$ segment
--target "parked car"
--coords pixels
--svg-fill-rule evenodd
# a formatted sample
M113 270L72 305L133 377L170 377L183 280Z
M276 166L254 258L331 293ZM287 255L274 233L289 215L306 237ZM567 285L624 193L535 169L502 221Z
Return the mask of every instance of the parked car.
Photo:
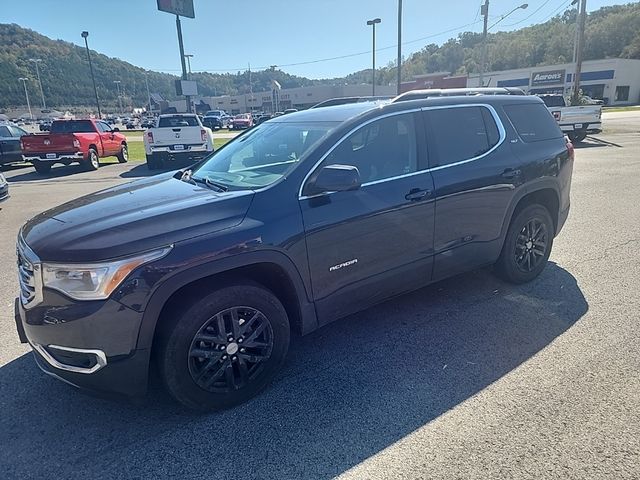
M286 114L294 113L298 111L298 110L294 108L289 108L291 109L285 109L283 113L283 114L287 115Z
M569 212L573 149L540 99L533 96L474 96L393 102L385 105L364 103L307 110L273 119L236 138L201 164L163 176L144 179L86 196L34 217L21 228L18 238L20 295L16 302L16 323L21 341L32 345L38 366L54 376L76 386L136 396L145 393L151 361L171 396L193 409L210 410L234 406L258 394L277 373L285 360L292 330L301 334L405 292L492 263L500 277L517 284L533 280L544 270L556 235L561 231ZM177 129L190 119L165 117Z
M22 152L20 138L24 135L29 135L26 131L16 126L9 123L0 123L0 165L23 162Z
M0 172L0 201L5 200L9 195L9 187L8 183L3 175Z
M183 160L197 161L207 156L214 151L212 130L204 126L196 114L168 114L159 116L156 126L146 131L143 137L148 169L153 170L162 168L166 161Z
M257 125L258 125L265 122L265 121L269 120L274 117L270 114L263 114L256 118L254 123Z
M34 134L23 136L20 140L24 159L32 163L38 173L48 173L53 165L57 163L68 165L72 163L79 163L84 166L86 170L97 170L99 166L99 159L104 157L115 156L121 164L128 161L128 150L126 138L117 128L113 128L101 120L86 119L82 120L59 120L53 121L49 134Z
M49 131L51 127L52 123L52 121L48 120L46 120L39 123L39 131L43 132L45 131Z
M132 119L133 120L128 121L125 126L128 130L131 129L136 129L138 128L137 121Z
M244 114L239 114L233 117L229 125L229 130L238 130L245 129L249 128L253 126L253 118L250 114L246 113Z
M604 105L604 100L600 99L594 99L589 96L585 95L583 95L580 99L582 104L589 105Z
M211 115L210 116L208 112L202 119L202 124L208 128L212 130L217 130L223 128L223 123L221 115Z
M596 134L602 132L601 114L602 116L602 107L598 105L588 105L570 106L563 95L548 95L539 95L560 126L561 130L567 135L572 142L577 143L582 142L588 134Z

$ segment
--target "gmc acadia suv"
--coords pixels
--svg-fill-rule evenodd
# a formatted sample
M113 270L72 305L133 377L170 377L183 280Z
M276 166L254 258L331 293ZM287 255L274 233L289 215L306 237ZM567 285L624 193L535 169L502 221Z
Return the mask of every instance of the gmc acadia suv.
M168 391L177 400L194 409L213 410L236 405L259 393L284 363L292 333L306 334L332 321L452 275L492 264L505 280L520 283L534 280L546 266L554 239L567 219L574 151L540 98L520 95L463 95L381 103L368 102L307 110L274 118L244 133L194 167L114 187L78 199L36 216L21 229L17 243L21 296L16 301L16 320L21 341L31 343L38 365L48 373L78 387L136 395L145 393L150 366L155 364Z

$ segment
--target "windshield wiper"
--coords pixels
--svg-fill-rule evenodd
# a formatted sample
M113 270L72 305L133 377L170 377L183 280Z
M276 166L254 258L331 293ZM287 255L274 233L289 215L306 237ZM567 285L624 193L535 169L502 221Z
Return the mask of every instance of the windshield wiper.
M217 191L221 192L225 192L229 190L228 186L214 181L210 179L210 177L199 178L191 176L186 179L182 179L189 182L193 182L203 184Z

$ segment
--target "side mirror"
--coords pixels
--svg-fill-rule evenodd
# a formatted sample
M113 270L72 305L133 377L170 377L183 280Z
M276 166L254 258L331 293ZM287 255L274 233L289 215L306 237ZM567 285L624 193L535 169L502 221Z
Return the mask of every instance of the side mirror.
M354 166L334 164L323 167L317 175L316 178L307 185L306 190L306 195L313 195L326 192L343 191L350 191L359 189L361 185L360 175L358 169Z
M112 130L112 132L118 132L121 130L117 127L114 127Z

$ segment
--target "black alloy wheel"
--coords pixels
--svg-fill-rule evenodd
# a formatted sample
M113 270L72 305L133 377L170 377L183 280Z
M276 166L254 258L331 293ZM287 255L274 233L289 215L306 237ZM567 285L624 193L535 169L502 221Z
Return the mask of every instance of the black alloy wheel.
M255 308L241 306L227 309L216 314L203 325L193 338L189 351L189 371L194 382L203 389L215 393L227 393L243 387L260 375L272 353L274 336L272 327L263 313Z
M516 263L520 270L527 273L534 271L545 258L547 252L548 234L545 224L536 217L527 222L516 238L516 243L514 255Z

